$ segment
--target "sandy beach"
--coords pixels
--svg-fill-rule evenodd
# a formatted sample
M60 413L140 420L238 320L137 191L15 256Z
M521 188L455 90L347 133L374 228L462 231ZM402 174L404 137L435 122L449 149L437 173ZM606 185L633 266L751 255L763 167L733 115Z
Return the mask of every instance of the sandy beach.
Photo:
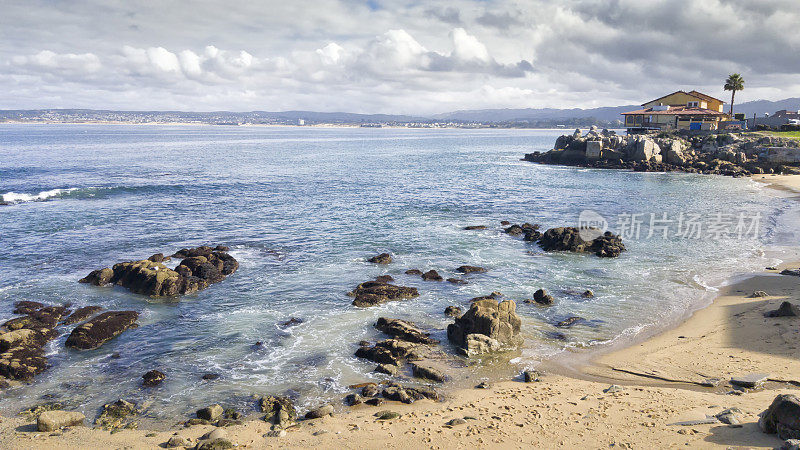
M625 448L774 448L783 442L774 435L762 434L757 425L758 416L779 393L796 393L800 385L800 330L797 318L765 318L763 313L777 308L784 299L796 302L800 278L778 274L779 269L800 267L800 261L756 274L723 288L713 304L694 313L683 323L644 342L602 355L572 374L565 370L545 371L538 382L505 381L491 385L488 389L468 389L451 393L443 402L419 401L411 405L387 402L380 406L340 407L333 417L302 421L283 436L268 437L269 425L262 421L251 421L224 429L228 439L242 448L524 448L536 447ZM0 448L158 448L177 432L194 443L214 426L176 427L171 431L123 430L116 433L85 427L75 427L56 433L35 432L35 422L21 417L1 417L0 422ZM704 419L728 408L738 408L741 425L711 424L673 425L678 422ZM731 377L756 373L770 374L761 388L741 390L730 385ZM769 183L774 187L800 193L800 176L757 176L756 181ZM387 410L399 413L399 418L377 421L374 413ZM767 297L752 297L754 291L766 291ZM461 424L447 425L452 419L465 419Z

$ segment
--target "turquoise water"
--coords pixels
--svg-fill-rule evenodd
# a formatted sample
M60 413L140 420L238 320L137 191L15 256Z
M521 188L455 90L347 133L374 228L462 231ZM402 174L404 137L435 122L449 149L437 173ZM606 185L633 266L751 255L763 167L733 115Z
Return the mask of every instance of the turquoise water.
M75 125L0 125L0 193L11 206L0 206L0 320L10 319L14 301L27 300L140 311L140 325L95 351L79 352L64 348L65 332L48 347L52 367L31 385L0 392L0 411L9 413L47 398L61 400L93 417L100 405L121 397L146 405L150 416L175 418L213 402L243 406L251 394L292 394L302 406L344 395L348 384L370 380L373 364L353 357L358 341L380 338L371 325L380 315L414 320L446 343L444 307L452 304L466 307L470 298L497 290L518 302L526 345L514 362L525 365L581 348L600 348L661 329L709 300L716 286L730 275L759 269L770 262L760 251L775 238L787 200L772 196L751 180L684 174L635 173L537 165L519 160L527 152L550 149L559 131L515 130L437 130ZM759 233L740 239L690 239L681 237L626 239L628 251L615 260L572 254L546 254L530 244L503 234L499 221L540 223L544 227L574 225L581 210L595 210L615 225L620 214L678 213L762 215ZM154 300L114 288L99 288L76 283L91 270L118 262L204 244L227 244L241 265L238 273L202 292L176 300ZM354 308L345 294L357 284L388 272L401 284L419 288L419 298L366 309ZM461 264L484 266L488 273L468 275L469 285L427 282L402 274L407 268L435 269L447 277ZM557 298L557 305L547 309L520 302L542 286ZM169 379L157 389L141 390L141 375L154 367L166 373ZM365 258L388 250L396 262L386 267L367 263ZM553 324L575 314L590 320L566 331ZM278 324L292 317L303 318L302 325L282 330ZM208 371L223 374L217 382L200 382L200 376ZM585 299L567 292L593 289L596 298ZM488 224L486 231L463 231L464 225ZM566 341L552 339L554 331L564 333Z

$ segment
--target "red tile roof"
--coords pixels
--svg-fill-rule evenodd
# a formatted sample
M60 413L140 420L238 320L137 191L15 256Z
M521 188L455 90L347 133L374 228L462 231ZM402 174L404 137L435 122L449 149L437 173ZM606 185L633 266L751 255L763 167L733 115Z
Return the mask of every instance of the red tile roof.
M667 110L655 111L651 108L648 108L634 111L622 113L622 115L702 115L723 116L727 115L724 113L704 108L681 106L670 106Z

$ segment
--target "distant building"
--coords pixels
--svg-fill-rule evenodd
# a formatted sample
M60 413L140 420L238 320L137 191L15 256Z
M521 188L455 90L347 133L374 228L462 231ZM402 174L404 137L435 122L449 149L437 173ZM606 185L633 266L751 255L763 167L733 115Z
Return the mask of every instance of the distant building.
M628 131L667 130L718 130L721 121L727 120L729 116L723 112L723 101L693 90L689 92L677 91L643 104L641 109L621 114L625 117L624 124Z
M303 119L298 119L297 125L301 126L305 125L305 120Z
M748 120L749 125L754 128L758 126L767 126L773 128L779 128L783 125L792 124L797 124L797 121L800 121L800 111L780 110L771 115L765 113L763 117L754 117Z

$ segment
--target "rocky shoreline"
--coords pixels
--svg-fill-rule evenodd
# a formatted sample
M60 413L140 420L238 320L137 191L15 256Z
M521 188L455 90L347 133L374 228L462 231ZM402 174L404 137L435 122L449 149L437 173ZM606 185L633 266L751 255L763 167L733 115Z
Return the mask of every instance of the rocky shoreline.
M721 175L739 177L755 174L800 174L800 140L768 136L756 133L730 133L695 135L685 132L664 132L656 134L632 135L620 135L605 129L600 131L594 126L586 134L577 128L573 134L560 136L556 141L552 150L525 154L523 160L537 163L609 169L621 169L642 172L680 172Z

